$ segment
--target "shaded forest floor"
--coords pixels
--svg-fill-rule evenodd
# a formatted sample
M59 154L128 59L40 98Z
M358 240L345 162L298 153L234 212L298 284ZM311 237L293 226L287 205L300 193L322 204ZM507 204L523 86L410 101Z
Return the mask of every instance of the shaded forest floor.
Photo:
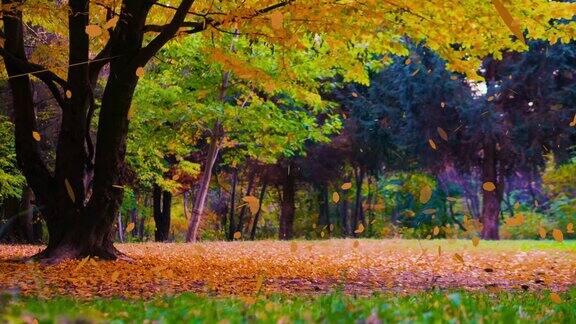
M97 297L151 298L188 292L212 296L236 295L245 298L278 293L290 295L313 294L341 291L346 294L369 295L375 292L403 294L442 289L492 292L513 290L537 292L542 290L565 291L576 285L576 242L530 241L507 241L495 242L481 241L477 247L467 240L437 240L427 241L405 240L326 240L285 242L271 241L247 242L213 242L198 244L117 244L119 249L133 258L133 262L120 261L108 262L86 259L78 261L69 261L53 266L11 261L37 253L42 248L37 246L0 246L0 291L7 291L12 294L39 297L67 296L83 299Z

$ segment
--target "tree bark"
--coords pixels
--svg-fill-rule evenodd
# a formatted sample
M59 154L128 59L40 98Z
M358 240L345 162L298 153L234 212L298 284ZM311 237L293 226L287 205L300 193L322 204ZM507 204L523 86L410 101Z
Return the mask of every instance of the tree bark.
M238 170L234 168L232 175L232 184L230 201L229 222L228 240L232 241L234 239L235 225L235 209L236 191L238 175Z
M482 166L482 183L491 182L496 185L496 189L492 191L483 190L482 213L481 219L482 219L483 228L481 234L482 239L489 240L499 240L499 234L500 196L499 192L502 190L500 183L498 183L496 149L495 145L490 140L484 147L484 156Z
M364 178L364 171L359 167L355 173L355 188L356 186L355 200L354 213L352 227L353 231L356 231L360 223L366 228L362 206L362 185Z
M169 240L170 221L171 211L171 202L172 196L170 192L166 191L162 191L158 185L154 185L153 192L153 213L156 226L155 231L155 242L164 242Z
M186 242L196 242L198 239L198 232L200 223L204 210L214 165L217 159L220 148L220 137L212 137L204 166L198 190L194 198L193 209L186 237ZM217 127L220 128L219 124Z
M293 238L293 226L295 215L295 178L292 172L290 172L290 168L288 168L288 171L285 177L284 182L282 186L282 193L281 210L280 219L279 238L282 240L289 240Z

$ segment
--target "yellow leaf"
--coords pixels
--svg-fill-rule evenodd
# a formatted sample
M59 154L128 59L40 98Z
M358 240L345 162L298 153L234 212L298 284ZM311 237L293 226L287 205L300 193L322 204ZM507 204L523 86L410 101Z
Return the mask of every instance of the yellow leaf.
M359 234L361 234L364 230L365 229L363 224L361 223L359 223L357 228L354 232L354 233Z
M502 19L508 27L518 39L525 43L524 35L521 28L519 24L512 16L508 10L503 4L500 0L492 0L492 4L493 3L498 13Z
M134 229L135 225L135 224L131 222L131 223L128 224L125 230L126 232L130 232Z
M425 185L421 188L420 192L420 196L419 197L420 203L424 204L428 203L431 198L432 194L432 189L430 186L426 185Z
M408 65L412 64L411 63L411 59L409 58L405 60L405 64Z
M74 204L75 202L75 194L73 189L71 185L68 180L69 179L64 179L65 186L69 197Z
M448 135L446 131L442 128L441 127L437 127L437 131L439 135L444 141L448 141Z
M483 187L484 190L490 192L494 191L496 188L495 184L493 182L487 181L489 182L485 182L482 187Z
M321 231L320 234L321 238L324 238L325 234L324 231Z
M456 260L462 263L464 263L464 260L462 256L457 253L455 253L453 257Z
M473 246L476 247L479 245L480 239L478 237L474 236L472 239Z
M72 92L70 90L66 90L65 94L68 99L72 98Z
M239 231L238 231L233 234L233 238L237 240L241 238L242 237L242 233Z
M88 34L89 37L92 38L96 37L102 34L102 29L97 25L89 25L85 27L85 31L87 35Z
M561 230L557 229L553 229L552 234L553 238L558 242L562 242L563 240L563 234Z
M352 183L351 182L347 182L347 183L342 184L341 189L343 190L347 190L351 189L352 185Z
M550 296L551 301L557 304L561 304L562 302L562 300L560 296L556 293L551 293Z
M543 227L541 227L538 229L538 233L541 238L541 239L545 239L547 234L546 228L545 230Z
M142 67L138 67L135 72L136 76L140 78L144 76L145 72L144 68Z
M117 281L117 278L118 280L120 274L119 271L114 271L111 276L111 281L113 282Z
M270 15L271 27L276 30L281 29L283 25L283 23L284 17L282 13L278 11L277 11L275 12L274 12Z
M41 141L41 134L39 132L35 131L32 132L32 136L37 142Z
M440 230L438 226L435 226L433 230L433 235L435 236L439 234Z
M431 139L429 139L429 142L428 140L430 146L433 150L437 150L437 146L435 142Z
M576 114L575 114L573 119L571 123L569 125L572 127L576 127Z
M254 215L258 212L260 205L260 200L257 198L253 196L247 196L243 198L243 201L247 203L252 214L253 215Z
M116 16L107 21L105 25L104 24L104 29L107 30L113 28L117 25L118 22L120 17L118 16Z
M335 191L332 195L332 200L334 203L338 203L340 200L340 195L336 192Z

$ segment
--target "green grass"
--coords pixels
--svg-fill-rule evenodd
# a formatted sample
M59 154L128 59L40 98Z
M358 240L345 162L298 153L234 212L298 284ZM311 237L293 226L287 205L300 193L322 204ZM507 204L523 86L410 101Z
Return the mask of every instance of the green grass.
M463 292L430 292L404 296L384 295L376 295L368 297L355 297L336 293L320 296L301 296L297 297L283 296L260 297L250 300L234 297L206 297L188 294L145 301L141 300L99 299L84 301L62 298L49 300L33 299L15 299L5 300L3 313L0 317L0 322L5 321L17 323L38 319L40 323L67 322L78 320L85 322L140 323L147 321L165 323L249 323L253 322L274 323L306 323L313 322L336 323L354 323L376 317L383 322L449 323L524 323L528 322L557 323L576 323L576 288L561 295L564 301L560 304L555 304L551 301L547 292L501 292L497 293Z

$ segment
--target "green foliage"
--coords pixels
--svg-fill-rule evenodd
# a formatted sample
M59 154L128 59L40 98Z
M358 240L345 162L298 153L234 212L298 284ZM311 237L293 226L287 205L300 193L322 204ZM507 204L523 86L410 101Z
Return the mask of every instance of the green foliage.
M206 322L249 323L253 322L274 323L282 322L337 323L374 322L378 320L388 323L405 322L432 323L457 322L518 323L570 323L576 321L576 289L560 294L564 302L560 304L554 304L551 300L548 292L505 292L493 293L454 291L450 292L433 291L413 295L377 294L371 296L355 297L336 292L330 294L317 296L285 296L281 295L240 298L234 297L216 298L185 294L173 297L160 297L147 301L140 300L100 299L84 301L61 298L49 300L30 299L10 300L1 319L9 322L18 323L35 318L42 322L78 320L83 322L100 321L119 323L152 321L162 323L191 322Z
M9 197L20 197L22 189L25 186L26 180L17 168L15 147L14 138L14 131L12 123L4 116L0 115L0 197L0 201L1 201Z

